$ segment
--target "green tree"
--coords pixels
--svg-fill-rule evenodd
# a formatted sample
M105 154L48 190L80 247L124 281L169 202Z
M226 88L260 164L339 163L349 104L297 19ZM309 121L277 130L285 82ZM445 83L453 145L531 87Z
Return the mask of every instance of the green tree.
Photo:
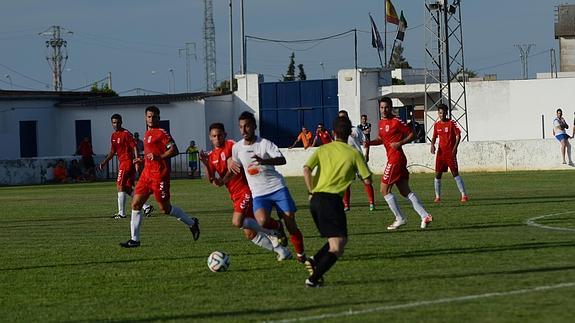
M106 83L104 83L100 88L98 82L94 82L91 88L90 92L95 93L103 94L104 96L115 97L119 96L113 89L109 88L108 84Z
M404 49L401 43L398 43L394 48L391 58L391 67L396 68L403 68L410 69L411 67L408 62L403 56L403 53Z
M295 55L292 51L292 53L290 56L290 60L286 74L287 75L283 75L283 81L294 81L295 79Z
M306 80L307 78L307 77L304 70L303 64L298 64L298 71L299 69L298 78L300 80Z
M216 88L215 90L222 93L230 92L229 89L229 80L225 80L221 82L220 83ZM233 81L233 91L236 91L237 89L237 79L234 78Z

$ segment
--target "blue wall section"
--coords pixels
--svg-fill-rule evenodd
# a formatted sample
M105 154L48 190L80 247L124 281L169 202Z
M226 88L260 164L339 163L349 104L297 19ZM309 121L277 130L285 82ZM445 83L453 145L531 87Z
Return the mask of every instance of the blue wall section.
M259 87L260 115L260 133L262 137L272 140L281 148L289 147L293 143L303 126L314 132L318 123L323 123L327 128L331 128L332 123L338 112L337 79L322 80L260 83Z

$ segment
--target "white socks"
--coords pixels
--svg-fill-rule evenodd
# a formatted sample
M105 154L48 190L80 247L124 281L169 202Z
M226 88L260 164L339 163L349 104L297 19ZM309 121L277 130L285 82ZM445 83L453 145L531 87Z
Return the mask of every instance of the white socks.
M142 207L144 211L150 207L150 204L144 203ZM130 195L132 199L133 199L133 198L135 194L135 190L132 190L131 194ZM120 193L125 193L123 194L128 195L124 192L119 192L118 195L119 197ZM121 214L125 214L123 212L123 210ZM125 200L125 197L124 198Z
M195 224L194 220L193 220L181 209L175 206L172 206L172 208L170 212L170 215L174 217L178 220L184 223L190 227L191 226Z
M131 240L135 241L139 241L140 239L140 228L142 221L142 211L132 210L131 217Z
M124 192L119 192L117 193L118 199L117 198L118 204L118 214L123 215L125 215L125 206L126 198L127 194Z
M424 208L417 196L414 192L410 192L407 197L407 199L411 202L412 206L414 209L420 216L423 220L427 215L429 215L425 209Z
M462 196L466 195L466 193L464 183L461 177L459 175L455 177L454 178L454 179L456 183L458 188L461 193Z
M384 196L384 198L395 217L397 221L398 220L404 221L405 217L401 211L397 202L394 195L392 193L388 193L388 194Z
M434 186L436 198L440 198L441 194L441 179L434 178Z
M261 232L257 232L256 236L251 240L252 242L258 246L270 251L274 251L274 248L271 241L270 240L265 234Z

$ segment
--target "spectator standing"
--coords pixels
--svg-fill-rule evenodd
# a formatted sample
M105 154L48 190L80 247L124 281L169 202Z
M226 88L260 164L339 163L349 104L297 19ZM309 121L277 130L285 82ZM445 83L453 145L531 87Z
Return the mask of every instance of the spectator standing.
M367 120L367 115L363 114L361 117L361 123L356 127L359 128L361 130L367 142L368 141L370 140L371 127L372 127L371 123L368 123Z
M199 172L198 161L199 151L196 146L195 141L191 140L189 146L186 151L188 155L188 164L189 168L188 175L192 178L199 177Z
M95 165L93 157L94 154L91 142L89 137L84 137L82 142L79 145L76 152L76 155L80 155L82 159L82 166L84 167L84 171L87 176L87 178L91 180L95 178Z
M569 136L566 131L569 127L562 115L563 114L562 109L556 109L556 117L553 121L553 133L556 138L561 144L562 163L567 165L566 158L566 152L569 160L569 165L573 165L571 154L571 145L569 142Z

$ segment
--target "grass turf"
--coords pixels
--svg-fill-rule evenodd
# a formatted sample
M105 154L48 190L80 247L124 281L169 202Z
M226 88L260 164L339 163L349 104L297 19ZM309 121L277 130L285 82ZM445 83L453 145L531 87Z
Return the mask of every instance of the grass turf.
M444 178L442 204L433 205L433 175L412 173L411 185L435 220L425 231L419 229L419 218L403 199L399 198L409 224L391 233L384 228L394 220L380 194L376 194L377 211L370 212L362 185L353 183L352 210L348 213L349 241L345 254L326 275L326 286L321 289L306 289L303 283L308 273L294 261L278 263L274 255L246 241L240 231L231 227L231 204L225 189L217 189L200 180L172 181L172 202L200 219L202 233L199 241L193 242L189 230L171 217L156 214L143 222L141 247L125 250L117 244L129 238L129 219L117 220L109 218L116 210L116 196L114 183L16 187L0 187L0 202L3 210L0 219L0 321L248 321L278 320L338 313L331 321L460 322L465 320L486 322L571 321L575 286L465 300L460 297L498 292L502 293L575 282L575 213L572 209L575 196L566 184L573 182L573 171L478 173L463 174L471 201L461 206L455 183L448 174ZM288 184L299 208L297 218L305 238L308 255L312 255L326 241L319 237L307 209L307 193L302 178L287 178ZM216 249L231 254L231 269L224 273L211 273L206 266L207 256ZM572 229L568 231L551 230L525 225L528 218L568 211L574 212L538 219L537 224ZM348 310L365 312L344 316Z

